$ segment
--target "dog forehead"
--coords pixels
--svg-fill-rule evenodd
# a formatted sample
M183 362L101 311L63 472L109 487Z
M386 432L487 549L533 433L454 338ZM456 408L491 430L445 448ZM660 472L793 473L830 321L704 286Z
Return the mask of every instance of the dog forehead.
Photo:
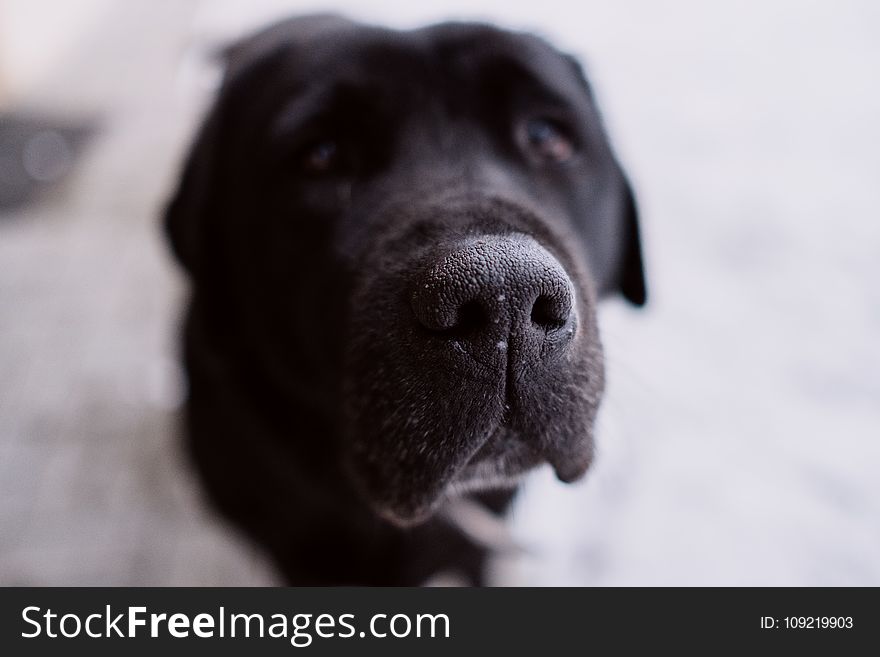
M281 22L238 42L226 51L228 80L244 73L258 73L261 78L275 79L279 83L290 85L335 80L345 80L397 86L421 82L431 84L425 75L442 71L450 78L475 79L485 72L487 66L500 63L518 67L526 74L559 89L577 90L575 71L569 61L545 41L531 34L509 31L492 25L479 23L447 22L411 30L397 30L358 23L339 16L322 14L291 19Z

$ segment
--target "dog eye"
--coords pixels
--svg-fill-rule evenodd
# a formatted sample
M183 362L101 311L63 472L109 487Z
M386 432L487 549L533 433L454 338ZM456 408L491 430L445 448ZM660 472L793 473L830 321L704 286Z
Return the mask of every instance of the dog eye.
M304 170L309 173L318 174L326 173L333 169L337 162L339 149L336 142L330 139L325 139L315 143L306 150L302 160L302 165Z
M557 163L563 163L571 159L575 151L574 145L557 123L549 119L539 118L533 118L526 122L524 128L524 140L527 148L539 158L545 161Z

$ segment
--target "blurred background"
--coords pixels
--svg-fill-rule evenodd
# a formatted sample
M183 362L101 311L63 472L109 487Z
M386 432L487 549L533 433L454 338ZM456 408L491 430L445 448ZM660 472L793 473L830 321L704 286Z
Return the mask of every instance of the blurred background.
M599 421L599 460L587 481L566 488L546 472L535 473L511 516L511 529L524 552L494 562L495 584L563 585L880 585L880 4L867 0L706 2L459 0L312 3L289 0L0 0L0 585L261 585L277 581L261 555L211 514L180 452L173 431L184 389L177 363L177 322L185 283L166 252L157 219L178 174L179 161L219 78L210 54L237 36L279 16L332 8L369 22L408 28L447 18L476 18L538 32L582 59L594 84L614 143L633 181L641 207L651 299L643 312L611 300L601 309L610 387Z

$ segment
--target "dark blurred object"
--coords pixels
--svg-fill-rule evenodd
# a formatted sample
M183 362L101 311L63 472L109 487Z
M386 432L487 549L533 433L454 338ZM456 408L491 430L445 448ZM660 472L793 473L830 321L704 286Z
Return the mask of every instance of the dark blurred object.
M0 211L13 209L25 205L65 178L72 170L78 157L87 141L95 132L93 123L87 122L71 122L63 123L39 117L19 114L0 114Z

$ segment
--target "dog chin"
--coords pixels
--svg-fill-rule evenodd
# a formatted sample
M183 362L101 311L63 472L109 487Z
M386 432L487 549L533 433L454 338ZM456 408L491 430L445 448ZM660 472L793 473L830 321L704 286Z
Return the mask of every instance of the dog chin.
M435 513L436 509L433 505L415 510L400 510L389 507L375 507L374 510L382 519L397 527L405 529L419 525L428 520Z
M386 506L375 506L374 509L379 516L394 525L403 528L415 526L426 521L450 501L468 494L494 490L515 489L535 466L526 466L514 469L503 459L488 459L475 463L469 463L445 485L439 495L415 508L397 508Z

